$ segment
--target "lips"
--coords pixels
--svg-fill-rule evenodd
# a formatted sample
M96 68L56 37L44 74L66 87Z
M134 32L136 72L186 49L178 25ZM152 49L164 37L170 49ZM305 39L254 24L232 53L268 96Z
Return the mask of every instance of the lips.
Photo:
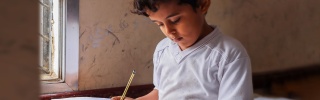
M171 39L175 42L178 42L182 40L184 38L180 37L175 37L177 38L173 38Z

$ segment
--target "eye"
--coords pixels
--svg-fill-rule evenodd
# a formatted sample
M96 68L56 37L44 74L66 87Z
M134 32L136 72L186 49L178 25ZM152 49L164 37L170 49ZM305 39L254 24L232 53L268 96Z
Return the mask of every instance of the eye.
M179 18L171 22L174 24L175 24L179 22L181 18L179 16Z
M163 24L156 24L159 26L163 26Z
M154 23L159 26L163 26L163 23L157 22Z

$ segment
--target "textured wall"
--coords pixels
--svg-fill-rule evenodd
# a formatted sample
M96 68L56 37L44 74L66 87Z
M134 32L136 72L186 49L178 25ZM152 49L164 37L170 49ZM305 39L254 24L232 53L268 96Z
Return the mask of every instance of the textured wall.
M210 23L215 23L222 28L222 31L238 39L243 43L250 55L252 62L253 72L260 72L285 69L307 65L320 63L320 1L318 0L212 0L211 10L207 17Z
M153 73L152 55L156 44L164 37L156 25L155 25L145 17L134 15L130 13L130 9L131 5L129 0L82 0L80 3L80 62L79 89L81 90L101 88L125 86L134 68L137 72L137 73L133 80L132 85L148 84L152 83L152 71Z
M39 96L39 89L38 54L38 17L38 0L1 0L0 5L0 60L0 100L37 100Z
M213 0L207 16L207 19L210 24L215 24L219 26L225 34L231 35L241 41L247 49L252 60L253 72L260 72L284 69L311 64L320 63L320 5L320 0ZM131 73L132 69L137 69L137 74L132 84L135 85L148 84L152 83L152 55L155 45L164 37L156 25L150 22L148 18L131 14L129 10L131 7L130 0L80 0L80 75L79 80L80 90L125 86Z

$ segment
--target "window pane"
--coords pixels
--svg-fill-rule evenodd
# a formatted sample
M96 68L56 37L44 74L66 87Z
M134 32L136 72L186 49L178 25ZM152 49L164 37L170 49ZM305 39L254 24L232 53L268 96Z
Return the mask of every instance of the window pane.
M40 59L41 79L44 80L58 80L59 76L58 75L60 72L59 68L61 68L59 61L60 57L59 54L60 48L57 48L61 45L59 45L59 41L60 35L59 37L60 32L59 27L61 25L58 25L60 21L59 18L60 5L58 0L41 0L40 2L39 0L40 6L40 19L40 27L41 31L40 36Z
M41 16L42 21L41 25L42 25L41 37L40 41L41 43L41 47L40 47L42 52L41 56L42 56L41 66L44 71L48 74L50 67L51 50L50 46L51 38L51 34L50 30L51 28L50 21L52 17L50 16L52 15L51 8L51 4L52 6L51 0L42 0L40 4L41 4L40 8L41 6L42 18Z

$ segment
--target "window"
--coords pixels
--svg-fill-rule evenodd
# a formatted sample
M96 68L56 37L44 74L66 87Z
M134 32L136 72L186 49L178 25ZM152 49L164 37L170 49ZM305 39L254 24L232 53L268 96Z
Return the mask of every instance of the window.
M63 58L62 54L64 37L62 28L63 26L63 16L59 16L64 14L60 12L62 12L62 6L63 8L62 2L58 0L41 0L40 3L41 4L40 9L40 58L41 80L48 82L58 82L62 80L62 62L61 62Z
M41 80L42 82L41 87L42 93L50 93L71 91L78 90L78 76L79 42L79 0L39 0L40 16L40 58Z

